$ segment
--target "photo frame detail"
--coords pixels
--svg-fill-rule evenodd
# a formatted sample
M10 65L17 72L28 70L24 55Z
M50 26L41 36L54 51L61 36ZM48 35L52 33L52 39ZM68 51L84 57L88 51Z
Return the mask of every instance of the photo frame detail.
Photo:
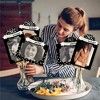
M40 30L38 26L34 25L36 24L32 22L25 22L24 24L20 25L19 26L19 30L23 31L23 33L26 34L24 35L29 37L34 36L39 36L39 34Z
M56 45L57 49L57 54L58 64L66 64L70 63L74 49L75 49L76 42L63 42L61 43Z
M46 55L48 48L49 47L42 42L37 41L32 39L28 37L26 37L25 41L22 41L20 42L18 50L17 55L20 59L31 62L31 63L40 64L38 65L43 65L44 63L45 57L46 59Z
M98 42L97 41L93 41L85 38L83 37L79 37L79 39L76 44L74 52L72 56L71 62L70 63L76 66L90 70L95 56L97 50L98 44Z
M16 56L19 45L19 41L20 42L24 39L24 35L23 35L22 31L20 31L10 34L4 35L3 38L5 46L9 60L11 64L15 63L21 60L22 59L20 59Z

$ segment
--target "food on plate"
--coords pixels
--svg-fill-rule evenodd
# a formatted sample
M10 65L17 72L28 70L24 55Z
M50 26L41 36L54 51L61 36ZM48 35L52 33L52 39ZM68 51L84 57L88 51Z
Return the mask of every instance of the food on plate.
M51 81L47 80L46 81L41 83L37 86L36 86L32 92L33 92L39 95L48 96L52 96L65 95L69 95L73 94L77 92L77 90L75 86L73 81L71 80L67 82L65 79L61 79L63 80L55 80Z

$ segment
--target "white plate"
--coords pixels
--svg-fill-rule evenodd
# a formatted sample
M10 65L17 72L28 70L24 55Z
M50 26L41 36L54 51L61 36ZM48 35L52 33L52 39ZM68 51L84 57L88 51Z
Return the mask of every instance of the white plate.
M34 88L39 84L43 82L44 81L38 81L36 82L35 82L29 85L28 88L29 92L35 97L42 99L49 100L65 100L74 99L82 97L86 95L90 92L92 88L91 84L90 84L87 82L85 82L86 86L86 89L83 91L79 93L75 93L71 95L65 95L64 93L64 95L50 96L45 96L39 95L35 93L32 92L31 89ZM55 80L63 80L61 78L59 79L50 79L46 80L51 82ZM70 79L67 79L67 81L70 81Z

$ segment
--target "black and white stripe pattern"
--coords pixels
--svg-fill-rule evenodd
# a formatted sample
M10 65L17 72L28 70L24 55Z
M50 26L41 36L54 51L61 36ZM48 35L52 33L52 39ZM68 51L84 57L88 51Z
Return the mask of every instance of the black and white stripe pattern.
M46 26L45 26L42 32L42 33L41 37L43 42L49 46L48 55L47 59L46 64L44 67L45 70L48 76L52 77L56 76L57 77L70 77L74 76L75 68L71 65L67 65L61 66L63 65L59 66L57 63L57 59L56 44L57 44L56 31L55 29L56 25L48 25ZM71 37L72 37L76 38L74 33Z

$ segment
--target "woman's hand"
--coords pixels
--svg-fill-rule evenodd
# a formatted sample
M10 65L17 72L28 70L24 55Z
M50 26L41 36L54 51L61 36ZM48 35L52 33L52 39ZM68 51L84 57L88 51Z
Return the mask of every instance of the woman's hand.
M34 64L27 64L26 68L25 69L25 74L28 76L33 76L37 74L43 74L44 72L43 66L41 66Z

